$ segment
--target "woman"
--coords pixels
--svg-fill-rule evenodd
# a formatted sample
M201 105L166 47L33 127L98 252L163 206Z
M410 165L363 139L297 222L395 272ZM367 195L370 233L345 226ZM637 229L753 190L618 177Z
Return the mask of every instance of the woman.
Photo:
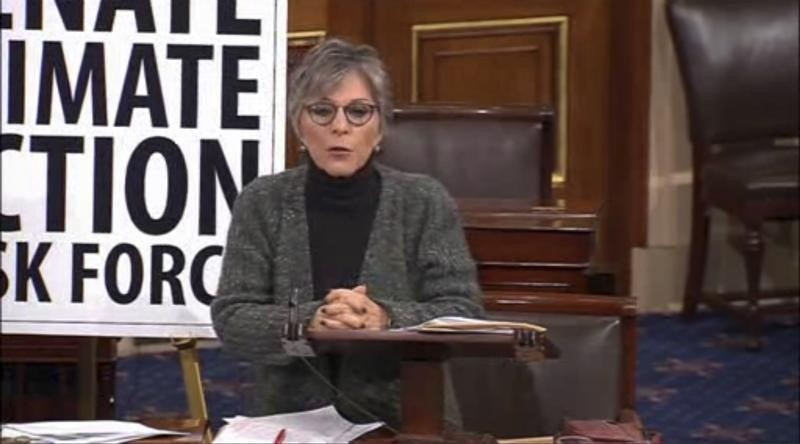
M289 412L335 404L340 412L354 421L372 420L348 403L337 398L299 359L286 356L279 343L280 331L287 319L287 301L296 291L301 319L314 329L382 329L413 325L441 315L479 316L481 312L475 269L451 198L437 181L425 176L403 173L378 164L374 159L391 110L388 77L374 49L330 39L311 50L293 75L289 107L290 120L309 157L307 165L256 179L246 187L236 201L227 240L218 292L211 307L214 327L225 348L259 365L255 398L257 414ZM349 398L391 424L397 424L399 412L398 360L387 356L346 356L313 358L310 362Z

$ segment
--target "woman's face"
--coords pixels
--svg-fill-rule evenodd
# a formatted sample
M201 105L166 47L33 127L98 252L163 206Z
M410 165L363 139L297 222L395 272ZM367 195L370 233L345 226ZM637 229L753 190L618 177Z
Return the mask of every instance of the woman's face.
M325 96L305 105L299 121L299 131L301 140L306 146L311 157L316 165L330 175L336 177L350 177L365 164L381 138L380 119L376 105L366 81L356 72L351 72L344 76L332 92Z

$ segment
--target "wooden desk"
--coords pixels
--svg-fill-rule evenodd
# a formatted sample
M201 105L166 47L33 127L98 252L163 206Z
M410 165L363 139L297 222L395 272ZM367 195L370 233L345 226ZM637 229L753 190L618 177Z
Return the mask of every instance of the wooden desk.
M545 340L544 346L519 346L514 335L490 334L452 334L386 331L350 330L307 331L307 338L316 353L368 353L378 356L381 352L399 356L402 360L400 375L401 416L402 422L398 439L407 439L411 436L435 441L444 433L444 361L450 357L499 357L535 360L557 357L557 350Z
M5 335L0 335L0 361L2 365L2 422L20 422L63 419L78 419L77 367L80 345L89 339L85 337L30 335ZM99 338L97 348L97 380L98 388L96 410L98 419L110 419L114 417L114 381L115 375L116 341L112 338Z
M412 436L398 436L383 427L367 433L352 441L353 444L449 444L453 443L464 444L498 444L498 440L487 434L478 434L462 432L453 432L445 431L440 440L425 440L425 437L410 435ZM552 444L552 436L549 443Z
M479 282L485 291L495 290L529 292L589 293L587 273L591 267L596 233L598 229L598 211L596 206L580 202L571 202L559 205L543 207L526 200L508 199L462 199L457 201L467 241L478 266Z

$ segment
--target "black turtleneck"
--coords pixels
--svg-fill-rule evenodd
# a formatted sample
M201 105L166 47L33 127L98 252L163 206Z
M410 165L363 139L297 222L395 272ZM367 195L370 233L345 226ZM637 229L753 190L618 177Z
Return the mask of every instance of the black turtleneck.
M331 288L352 288L360 284L358 280L377 208L381 189L380 175L374 167L371 159L352 176L345 178L332 177L318 167L309 159L305 192L312 274L315 299L323 299Z

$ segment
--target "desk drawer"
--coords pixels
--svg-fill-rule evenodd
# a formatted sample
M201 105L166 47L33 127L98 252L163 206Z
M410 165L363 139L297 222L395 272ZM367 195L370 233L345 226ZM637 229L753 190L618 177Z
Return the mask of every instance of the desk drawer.
M478 262L478 269L479 282L484 290L516 291L585 293L588 289L588 283L586 273L589 264L564 265L560 264L509 264Z
M471 228L467 228L465 232L468 244L476 261L523 262L568 263L585 264L590 262L592 251L593 235L592 231L548 231L526 230L490 230Z

